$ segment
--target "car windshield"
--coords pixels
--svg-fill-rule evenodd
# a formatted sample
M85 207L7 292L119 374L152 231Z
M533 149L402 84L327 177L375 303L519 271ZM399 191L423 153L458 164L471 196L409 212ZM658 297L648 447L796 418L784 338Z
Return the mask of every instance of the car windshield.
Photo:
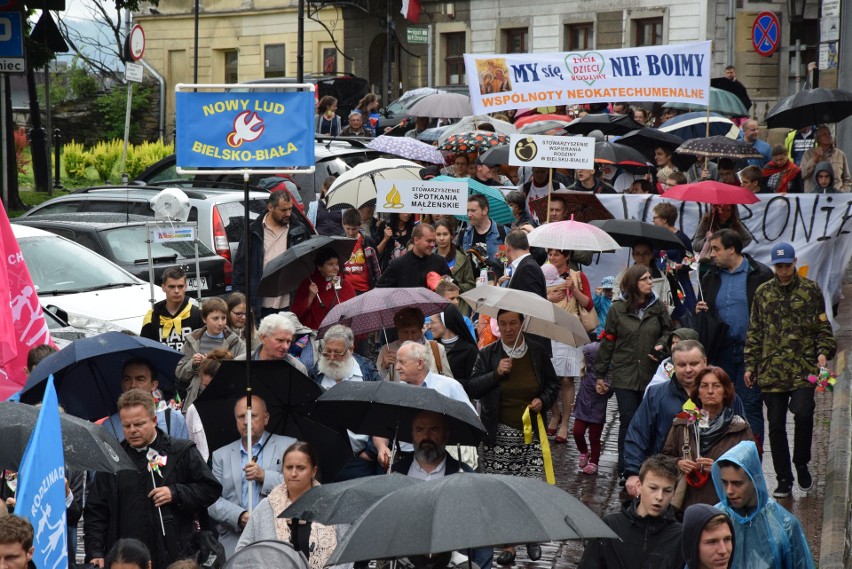
M115 261L121 263L134 263L148 260L147 226L141 225L117 227L102 232L103 241L112 254L111 258ZM154 259L174 258L175 260L190 259L195 257L195 248L192 241L180 241L164 242L152 240L151 245L151 254ZM216 255L208 247L199 241L198 245L199 257Z
M137 279L101 256L83 246L56 236L26 237L18 240L25 260L34 284L38 293L67 294L114 286L125 286L139 284Z

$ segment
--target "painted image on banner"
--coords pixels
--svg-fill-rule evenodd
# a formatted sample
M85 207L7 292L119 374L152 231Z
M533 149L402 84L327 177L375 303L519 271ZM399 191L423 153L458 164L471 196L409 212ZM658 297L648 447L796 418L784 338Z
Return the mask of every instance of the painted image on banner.
M476 63L480 86L480 92L483 94L491 94L495 93L508 92L512 90L508 69L504 58L489 58L491 59L479 60Z

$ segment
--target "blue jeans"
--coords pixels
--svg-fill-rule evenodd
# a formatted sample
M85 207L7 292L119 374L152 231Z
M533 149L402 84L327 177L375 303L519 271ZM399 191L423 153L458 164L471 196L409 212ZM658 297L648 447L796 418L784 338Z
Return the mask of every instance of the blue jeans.
M743 344L725 344L717 352L716 361L709 364L716 365L724 369L734 383L736 392L742 401L746 411L746 419L757 439L758 448L762 454L762 444L764 440L764 426L763 403L761 391L756 384L750 388L744 383L744 365Z
M624 470L623 456L624 452L624 443L628 429L634 415L642 401L644 390L637 391L628 389L614 388L613 390L617 400L619 416L618 449L618 472L620 476Z

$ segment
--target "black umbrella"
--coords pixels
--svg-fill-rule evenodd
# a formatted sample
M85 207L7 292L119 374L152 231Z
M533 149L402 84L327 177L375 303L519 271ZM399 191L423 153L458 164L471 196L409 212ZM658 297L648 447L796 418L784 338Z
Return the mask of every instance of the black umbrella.
M295 549L291 543L274 540L263 540L251 544L230 556L222 569L236 569L269 567L292 569L308 569L308 564L303 554Z
M444 416L450 431L450 443L476 446L487 433L471 405L447 397L430 388L416 387L403 383L381 382L342 382L330 389L318 399L311 416L329 425L357 433L412 442L411 425L414 418L420 411L432 411Z
M694 323L694 329L698 332L700 341L704 347L708 360L711 364L715 362L715 358L726 340L727 333L729 328L728 324L721 320L715 310L712 312L707 310L697 312Z
M303 280L312 274L316 268L314 264L314 260L318 252L327 247L333 249L339 257L341 267L351 254L356 240L345 237L314 235L307 240L293 246L281 255L270 261L264 269L258 288L258 293L262 296L277 296L295 290Z
M159 388L167 391L174 388L175 368L183 355L161 343L149 339L114 331L76 340L61 350L47 357L33 369L21 393L21 402L35 404L42 400L48 377L53 373L59 401L67 413L88 420L97 420L117 412L116 402L122 391L122 370L125 362L132 358L145 358L157 369Z
M808 126L840 122L852 114L852 92L841 89L816 88L809 90L803 90L780 101L766 114L765 118L768 128L775 128L784 127L791 128L800 128Z
M278 515L279 518L297 518L308 521L314 521L325 525L340 524L351 524L364 513L367 509L392 492L422 482L418 479L394 472L388 475L367 477L320 485L308 490L304 495Z
M642 127L642 125L638 123L629 115L615 114L589 114L576 119L563 128L568 134L577 134L586 135L595 130L599 130L606 135L622 135Z
M744 85L738 81L729 79L726 77L719 77L711 79L711 87L721 89L729 92L738 97L746 109L750 109L752 104L751 100Z
M501 145L489 149L480 156L479 159L483 164L490 166L495 166L504 165L509 163L509 145Z
M308 415L312 406L323 391L319 385L284 360L251 362L250 380L253 394L262 398L266 404L270 417L267 429L270 433L288 436L311 443L317 450L321 478L328 481L334 479L352 455L351 447L345 434L312 420ZM208 444L211 452L240 438L233 415L235 401L246 395L246 360L229 360L223 362L211 382L194 403L203 424Z
M116 439L102 426L65 414L60 414L60 425L66 466L74 469L113 473L123 470L136 470L135 466ZM40 409L26 404L6 401L0 403L0 417L4 418L0 424L0 465L11 470L17 470L38 419Z
M599 141L595 143L595 163L602 163L645 167L648 161L641 153L633 148L617 143L606 141Z
M705 138L694 138L686 141L680 147L676 149L676 153L681 154L713 158L720 158L725 157L733 159L761 158L761 154L750 144L739 140L735 140L724 136L712 136Z
M611 236L620 246L631 247L635 242L640 240L649 242L654 250L684 249L683 243L669 229L633 219L612 219L591 221L590 224L600 228Z
M596 514L568 493L541 480L512 476L481 474L459 474L423 484L416 484L393 492L370 508L358 519L340 542L329 560L330 565L374 559L383 559L502 545L508 543L530 543L582 539L618 537ZM381 535L386 535L391 527L393 539L376 539Z
M643 128L633 131L617 139L616 143L633 148L640 152L653 164L655 149L661 147L672 153L685 141L681 137L650 127ZM687 155L681 155L673 154L673 162L679 170L685 171L695 162L695 158Z

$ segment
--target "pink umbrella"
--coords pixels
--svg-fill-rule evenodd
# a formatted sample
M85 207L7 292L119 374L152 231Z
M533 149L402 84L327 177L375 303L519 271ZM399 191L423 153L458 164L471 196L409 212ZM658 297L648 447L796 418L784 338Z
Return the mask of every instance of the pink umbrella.
M573 117L567 115L548 113L546 114L536 114L526 115L520 118L516 118L514 123L517 128L520 128L528 124L546 120L556 120L569 122L573 120Z
M662 197L685 201L689 201L719 205L750 204L759 202L759 198L749 190L736 186L712 180L674 186L666 191Z
M329 312L319 327L318 332L321 337L327 329L336 324L341 324L351 328L356 335L394 327L393 317L401 308L416 307L422 310L426 317L443 310L450 303L439 295L425 288L414 287L412 288L376 288L337 305Z

